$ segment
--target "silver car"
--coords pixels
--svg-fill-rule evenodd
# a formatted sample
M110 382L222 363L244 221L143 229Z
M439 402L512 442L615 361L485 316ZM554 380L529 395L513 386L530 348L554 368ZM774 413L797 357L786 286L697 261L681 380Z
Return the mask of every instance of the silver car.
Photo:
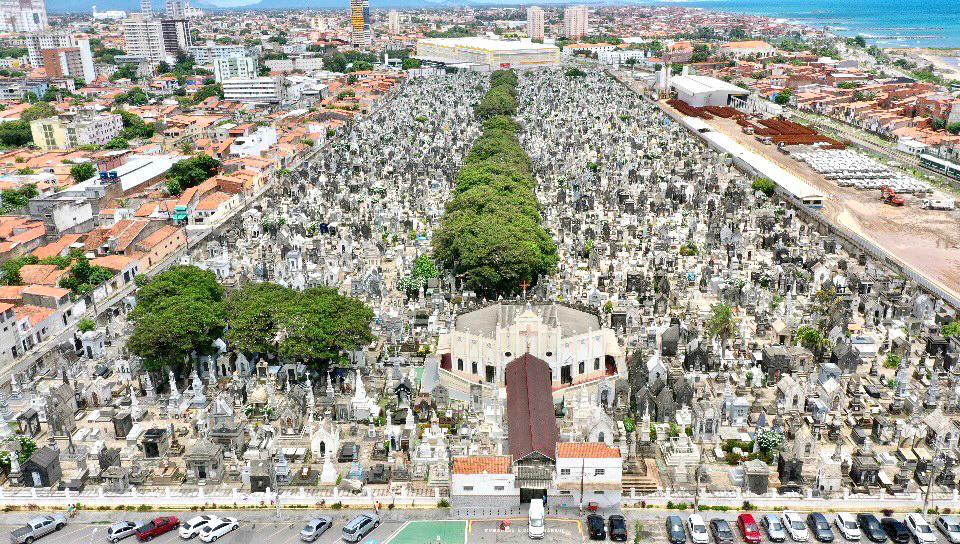
M770 541L777 543L785 542L787 537L786 531L779 517L774 514L765 514L761 520L761 524L766 531Z
M308 542L313 542L329 529L332 527L332 518L327 516L323 516L317 518L311 519L301 531L299 535L301 541Z
M128 521L121 521L110 526L107 531L107 537L110 542L115 543L119 541L135 534L137 526L136 522Z
M956 518L952 516L941 516L936 520L935 525L939 531L943 534L951 544L960 544L960 521Z

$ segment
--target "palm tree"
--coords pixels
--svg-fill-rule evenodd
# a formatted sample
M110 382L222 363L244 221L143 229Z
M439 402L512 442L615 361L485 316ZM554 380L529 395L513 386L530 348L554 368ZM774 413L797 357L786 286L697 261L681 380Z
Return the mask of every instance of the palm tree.
M711 306L711 317L706 321L705 326L707 332L711 338L719 337L721 342L721 359L724 359L726 343L728 339L736 333L737 321L733 314L732 308L729 305L722 303Z

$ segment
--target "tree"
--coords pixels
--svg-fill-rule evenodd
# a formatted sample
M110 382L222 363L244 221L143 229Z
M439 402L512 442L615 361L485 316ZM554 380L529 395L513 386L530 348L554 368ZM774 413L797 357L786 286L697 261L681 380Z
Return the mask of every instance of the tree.
M29 123L24 121L7 122L0 123L0 144L10 147L20 147L28 145L33 141L31 129Z
M20 120L28 123L34 120L52 117L57 115L57 110L49 103L42 102L33 105L22 113L20 116Z
M218 83L205 85L196 92L193 97L194 104L202 102L208 98L213 97L223 98L224 96L222 85Z
M127 104L137 106L146 105L149 101L149 97L143 89L139 87L133 87L130 91L121 94L116 97L115 102L116 105Z
M789 88L785 88L780 91L777 94L774 98L775 103L779 105L786 105L790 103L792 96L792 90Z
M276 353L279 347L275 344L283 309L288 306L295 295L295 291L274 283L265 282L248 284L230 294L226 301L226 309L230 324L227 334L227 340L237 349L247 354L262 353Z
M420 68L422 63L417 59L407 57L402 60L402 69L406 70Z
M757 179L753 182L751 186L754 191L761 192L768 197L772 197L776 190L776 186L774 182L768 178L762 177Z
M799 327L795 335L795 341L800 345L814 353L816 359L821 359L825 350L830 349L830 341L824 336L822 332L815 328L804 325Z
M895 370L899 368L902 363L902 356L892 353L887 355L884 361L883 366L886 368Z
M59 284L60 288L70 289L74 294L81 295L85 295L93 291L93 289L112 278L115 274L108 269L100 266L93 266L86 257L80 254L76 258L70 270L70 273L60 279Z
M950 338L956 336L960 336L960 321L953 321L945 325L942 329L942 335L946 338Z
M78 331L82 333L92 331L96 329L96 323L93 319L87 318L83 318L78 322L77 327Z
M422 255L414 261L411 273L401 280L400 287L408 297L419 295L420 290L425 287L429 279L439 277L439 272L433 260L427 255Z
M785 441L784 435L773 429L759 429L756 435L756 443L759 450L765 457L770 458L781 449Z
M710 337L719 338L721 342L721 348L724 350L728 339L736 333L737 321L733 314L733 310L729 305L722 303L711 306L711 316L705 324L706 330Z
M112 139L106 144L104 145L104 149L111 150L118 150L127 149L130 147L129 140L119 136Z
M78 183L89 179L93 177L97 174L97 170L95 166L88 162L84 162L73 165L70 170L71 177Z
M167 174L168 184L168 191L172 194L179 194L185 190L198 185L216 174L222 164L217 160L205 154L199 154L193 157L179 161L172 166Z
M193 266L176 266L144 282L137 293L137 305L130 315L135 324L128 346L131 352L143 358L150 370L169 368L179 375L184 373L188 359L193 354L207 355L213 353L212 342L223 335L226 319L223 300L224 290L213 273Z

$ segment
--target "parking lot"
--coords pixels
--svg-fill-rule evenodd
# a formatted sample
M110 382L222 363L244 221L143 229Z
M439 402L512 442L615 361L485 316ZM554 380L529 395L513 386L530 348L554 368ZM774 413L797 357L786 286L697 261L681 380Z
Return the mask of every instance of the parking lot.
M308 519L308 515L286 516L290 519L272 520L269 512L206 512L218 515L237 517L240 521L240 528L220 538L217 544L291 544L299 542L299 533ZM37 540L37 544L94 544L107 541L106 532L112 522L95 520L70 520L66 528ZM319 544L332 544L341 542L341 528L350 518L361 512L357 511L334 516L334 526L316 541ZM369 540L383 542L403 524L398 521L384 520L381 525L370 533L362 542ZM150 542L159 544L184 542L174 530L155 538ZM3 522L0 526L0 532L8 533L21 525L10 520L10 515L5 515ZM139 523L147 521L150 517L119 513L113 521L119 521L128 519ZM196 515L196 513L174 513L182 522ZM130 537L120 542L132 544L137 542L136 537ZM30 516L22 513L19 517L25 522ZM189 542L201 542L197 537ZM7 540L5 533L2 538Z

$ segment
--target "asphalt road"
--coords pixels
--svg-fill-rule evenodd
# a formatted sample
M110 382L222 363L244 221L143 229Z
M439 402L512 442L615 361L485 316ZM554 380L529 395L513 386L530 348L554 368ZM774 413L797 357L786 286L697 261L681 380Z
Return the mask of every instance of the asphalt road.
M299 542L299 532L308 519L319 514L308 511L284 511L280 519L270 510L251 511L205 512L218 515L238 517L241 528L219 539L217 544L293 544ZM80 512L63 530L38 540L38 544L94 544L106 541L106 530L112 522L127 520L142 523L156 515L127 512ZM466 520L466 544L517 544L531 542L527 534L527 519L516 515L509 518L509 525L505 530L501 529L499 520ZM639 528L642 543L667 544L664 522L668 515L677 514L685 521L691 511L629 510L623 514L627 519L629 542L633 542ZM574 513L568 516L547 516L545 542L552 544L581 544L589 539L585 516L579 517ZM407 520L443 518L443 511L427 509L384 512L383 524L360 542L382 543L399 530ZM337 544L343 542L340 536L343 525L362 510L324 512L334 518L334 526L316 541L320 544ZM31 517L31 513L0 513L0 533L9 533ZM734 524L738 513L734 511L722 512L705 511L701 514L707 522L716 518L726 519L732 526L735 538L734 544L745 544ZM158 544L185 542L173 531L152 540ZM835 544L849 544L834 527L834 514L825 513L836 537ZM177 515L182 522L195 516L197 512L167 513L161 515ZM939 544L949 544L942 534L935 532ZM137 540L133 537L121 542L125 544L134 544ZM932 513L928 518L931 523L937 517ZM904 515L898 514L897 519L903 519ZM817 544L811 537L810 544Z

